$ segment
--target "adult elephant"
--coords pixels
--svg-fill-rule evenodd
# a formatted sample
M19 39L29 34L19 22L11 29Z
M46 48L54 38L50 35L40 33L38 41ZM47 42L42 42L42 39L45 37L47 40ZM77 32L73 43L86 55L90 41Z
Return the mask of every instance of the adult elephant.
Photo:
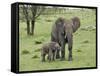
M68 59L70 61L72 61L72 52L73 38L73 33L77 31L76 30L80 27L80 19L77 17L73 17L72 19L68 20L67 20L64 18L61 17L59 18L55 21L55 23L52 28L51 35L51 41L53 41L59 43L59 44L61 47L61 60L65 60L65 44L68 43L69 56ZM59 52L57 52L56 58L60 58Z

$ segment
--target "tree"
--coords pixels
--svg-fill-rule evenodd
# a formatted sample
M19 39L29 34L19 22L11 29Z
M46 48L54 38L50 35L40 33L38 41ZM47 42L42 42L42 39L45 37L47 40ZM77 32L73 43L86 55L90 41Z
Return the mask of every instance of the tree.
M23 5L23 14L24 14L27 26L27 35L34 35L34 28L36 20L41 14L44 10L46 8L44 6L40 6L32 5Z
M23 5L23 14L24 14L27 26L27 35L30 35L30 22L28 10L28 5Z
M45 8L42 6L37 6L31 5L31 10L32 14L31 23L32 27L31 28L31 35L34 35L34 28L36 19L39 17L44 10Z

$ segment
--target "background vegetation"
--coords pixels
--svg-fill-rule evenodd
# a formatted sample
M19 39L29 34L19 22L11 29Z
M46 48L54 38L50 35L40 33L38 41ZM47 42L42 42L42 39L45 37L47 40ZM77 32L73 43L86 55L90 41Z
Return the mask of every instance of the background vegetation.
M96 66L96 20L95 9L75 8L64 8L50 7L46 8L48 7L42 8L44 9L39 16L35 19L34 34L28 34L27 31L27 25L25 15L23 12L23 9L21 5L19 12L20 10L19 16L20 14L19 31L19 44L20 42L19 49L19 65L20 71L29 71L40 70L57 69L64 69L77 68L94 67ZM66 60L64 61L60 61L59 59L53 62L49 62L47 61L43 63L44 62L41 62L40 50L42 45L45 43L50 42L50 35L52 26L57 18L59 17L63 17L67 19L74 17L75 16L76 16L80 18L81 22L81 26L77 32L75 34L74 32L73 47L73 61L69 62L68 60L67 62L68 57L68 53L67 44L66 47ZM29 23L31 24L31 20L32 15L30 9L27 9L27 12L29 12L29 19L30 19ZM32 27L30 24L30 30ZM31 6L27 7L30 8L30 7Z

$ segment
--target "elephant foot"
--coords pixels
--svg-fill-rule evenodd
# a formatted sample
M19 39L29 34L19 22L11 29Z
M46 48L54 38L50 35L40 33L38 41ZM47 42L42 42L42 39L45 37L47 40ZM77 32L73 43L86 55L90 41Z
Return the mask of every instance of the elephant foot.
M68 61L72 61L74 59L71 57L69 57Z

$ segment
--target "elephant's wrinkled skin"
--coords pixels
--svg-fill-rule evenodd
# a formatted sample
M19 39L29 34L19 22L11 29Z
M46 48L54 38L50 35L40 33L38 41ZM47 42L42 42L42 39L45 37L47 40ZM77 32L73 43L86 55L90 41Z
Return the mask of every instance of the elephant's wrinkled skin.
M58 43L54 42L50 42L45 44L42 46L41 52L42 62L45 61L45 56L48 55L48 60L50 61L54 61L56 57L57 51L60 51L60 47Z
M69 56L68 59L70 62L72 59L72 52L73 38L73 33L77 31L76 30L80 27L80 19L77 17L75 17L69 20L67 20L64 18L61 17L59 18L55 21L55 23L52 28L51 35L51 41L53 41L59 43L59 44L61 47L61 60L65 60L65 44L68 43ZM57 52L56 58L60 58L59 52Z

